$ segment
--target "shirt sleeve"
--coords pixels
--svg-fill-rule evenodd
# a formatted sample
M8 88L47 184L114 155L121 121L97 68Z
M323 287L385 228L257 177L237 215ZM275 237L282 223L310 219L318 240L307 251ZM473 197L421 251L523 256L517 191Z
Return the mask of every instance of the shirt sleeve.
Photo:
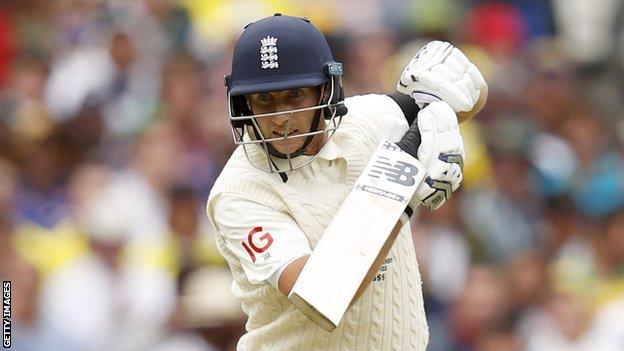
M295 221L288 215L275 210L261 203L237 194L223 193L215 200L213 218L217 233L224 239L227 249L239 259L248 280L252 283L258 283L268 281L275 286L279 279L279 274L287 264L298 258L311 253L311 248L308 239Z
M398 104L390 96L379 94L364 95L351 97L345 100L348 110L369 119L380 133L380 138L386 138L393 142L399 141L403 136L409 127L407 120Z

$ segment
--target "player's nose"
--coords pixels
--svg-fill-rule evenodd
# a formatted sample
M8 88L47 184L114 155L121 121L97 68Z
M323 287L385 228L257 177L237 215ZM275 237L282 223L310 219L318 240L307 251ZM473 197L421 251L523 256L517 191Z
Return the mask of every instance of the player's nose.
M271 123L277 126L283 126L287 124L289 118L289 114L283 113L285 114L278 114L274 116L271 117Z

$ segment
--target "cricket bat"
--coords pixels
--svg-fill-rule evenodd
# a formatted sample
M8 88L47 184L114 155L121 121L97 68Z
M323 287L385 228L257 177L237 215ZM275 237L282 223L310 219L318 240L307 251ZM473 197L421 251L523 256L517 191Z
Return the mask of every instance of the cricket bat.
M301 311L318 325L328 331L335 330L370 270L385 245L391 245L401 228L397 223L417 188L427 175L421 163L389 140L382 140L351 191L341 206L305 265L288 296L289 300ZM459 113L457 120L461 123L474 117L484 106L488 96L487 84L480 94L479 99L471 111Z
M395 226L419 185L426 176L426 171L420 162L389 140L382 140L328 227L301 272L288 296L289 300L310 319L329 332L336 328L385 243L392 234L396 235L401 226Z

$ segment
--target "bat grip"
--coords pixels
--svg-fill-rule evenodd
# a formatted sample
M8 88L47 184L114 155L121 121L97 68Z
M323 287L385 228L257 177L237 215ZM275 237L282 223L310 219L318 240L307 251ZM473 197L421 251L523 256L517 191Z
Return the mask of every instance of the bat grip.
M412 122L412 123L407 131L400 141L396 142L397 146L415 158L417 158L417 152L419 147L421 143L421 136L418 127L417 119Z

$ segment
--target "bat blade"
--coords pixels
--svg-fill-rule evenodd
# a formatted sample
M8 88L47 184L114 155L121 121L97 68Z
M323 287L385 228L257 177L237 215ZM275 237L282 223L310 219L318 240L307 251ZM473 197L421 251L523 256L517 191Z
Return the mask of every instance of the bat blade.
M331 331L339 324L350 303L417 188L426 175L425 169L416 159L404 152L396 144L384 139L379 145L349 194L341 206L305 265L288 297L303 313L326 330Z

